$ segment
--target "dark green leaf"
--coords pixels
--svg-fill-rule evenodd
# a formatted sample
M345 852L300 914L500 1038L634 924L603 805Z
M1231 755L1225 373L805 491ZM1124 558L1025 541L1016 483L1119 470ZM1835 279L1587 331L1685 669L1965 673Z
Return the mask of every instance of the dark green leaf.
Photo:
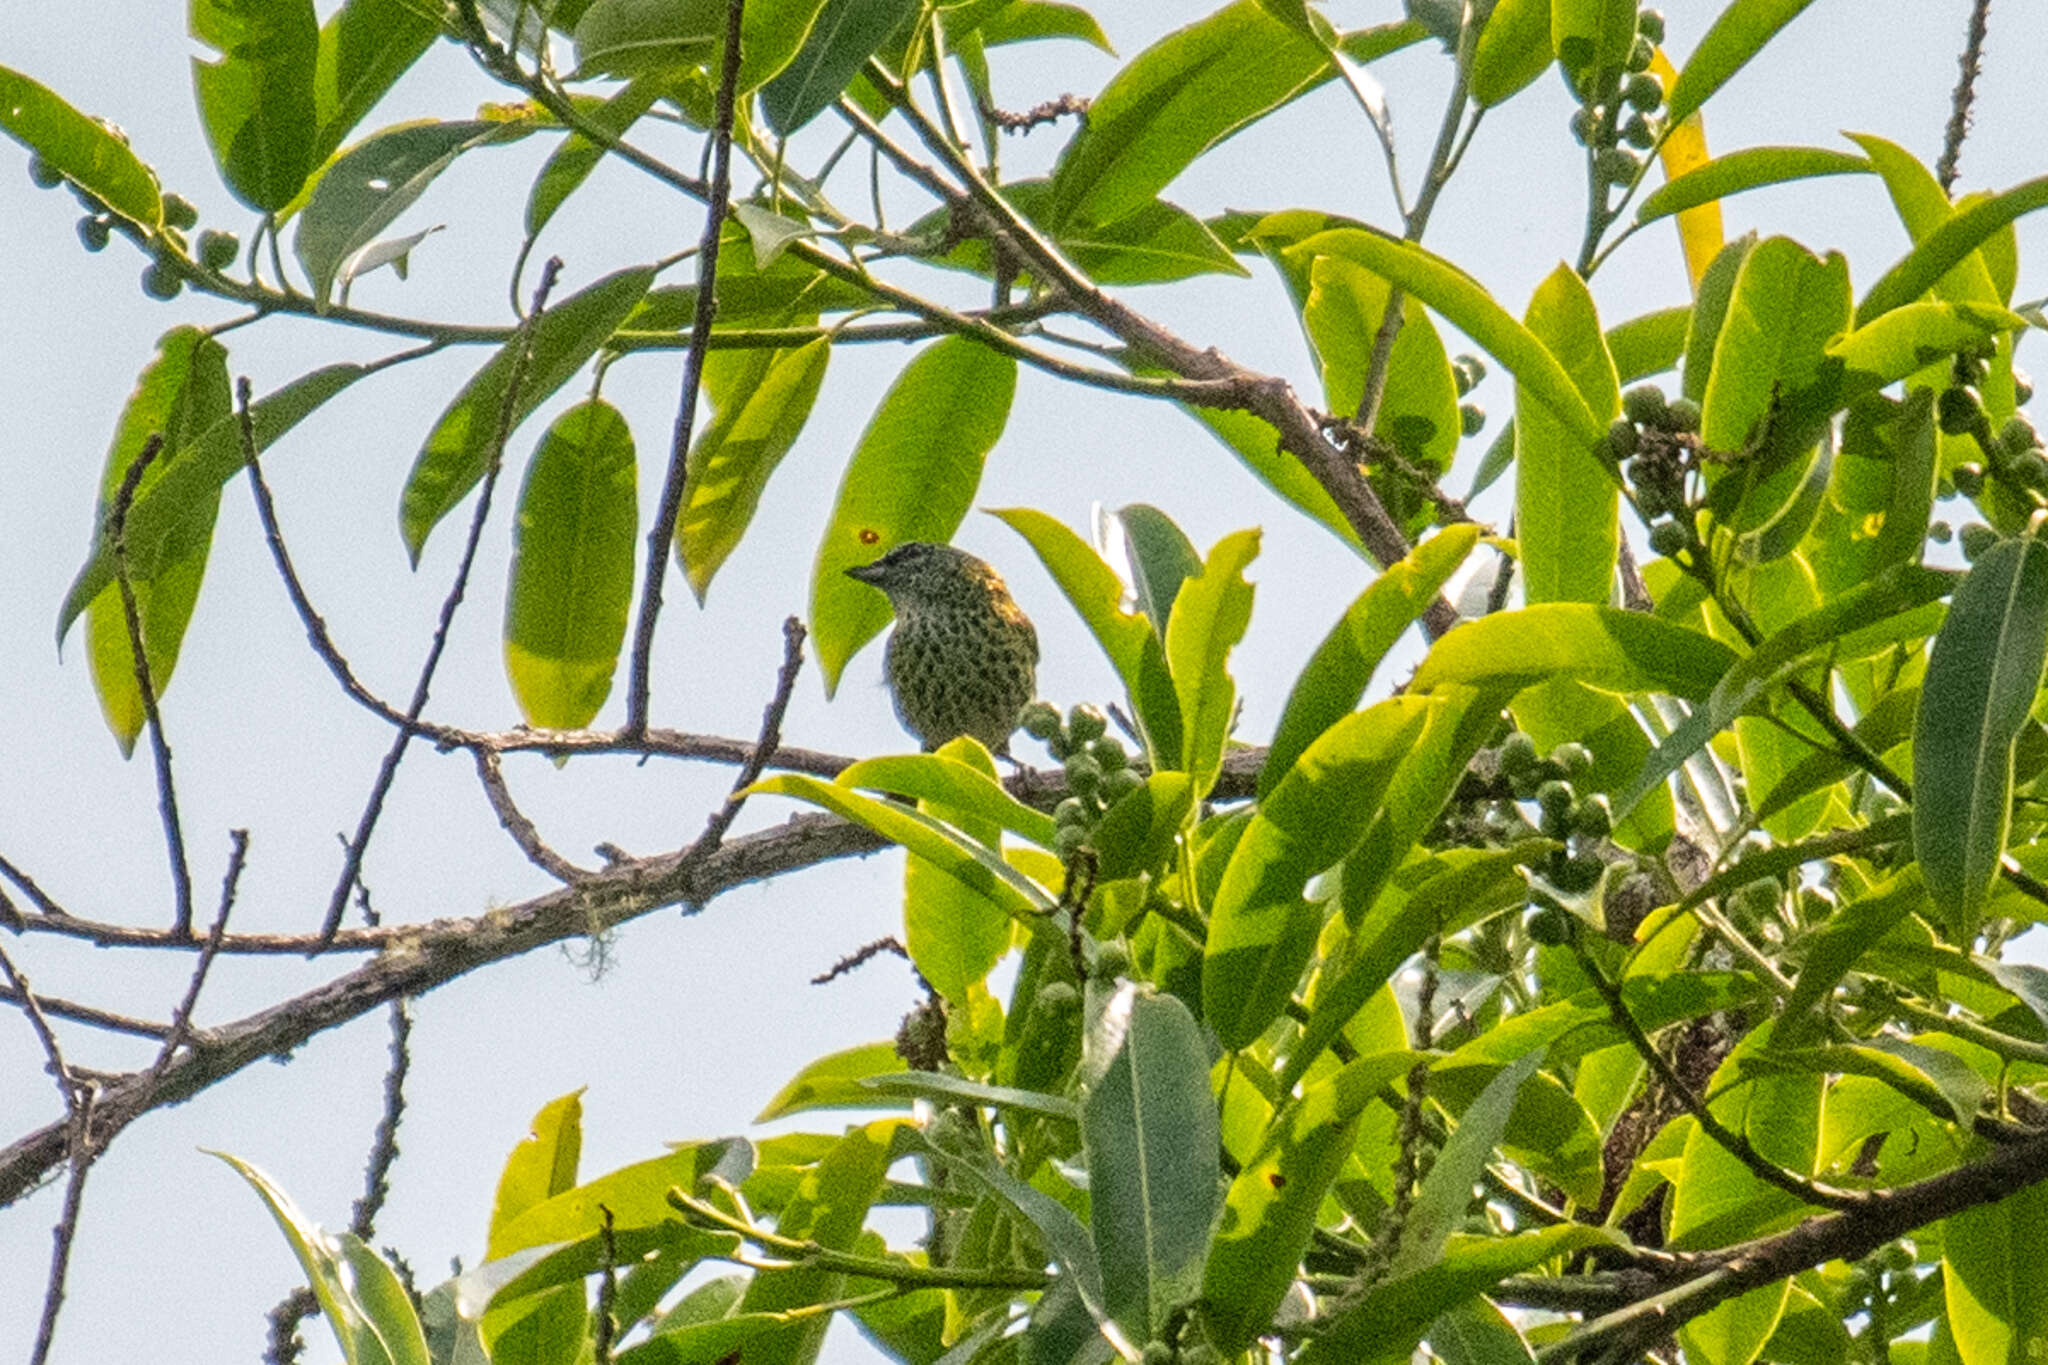
M312 158L314 165L326 160L395 83L421 57L441 30L434 14L410 0L349 0L322 25L319 35L318 72L314 92L317 133Z
M1582 603L1551 603L1493 615L1463 625L1436 645L1411 681L1411 692L1423 693L1445 685L1471 686L1511 693L1557 677L1571 677L1600 690L1621 693L1651 691L1695 699L1707 696L1738 658L1729 648L1698 632L1650 616Z
M871 55L918 10L918 0L826 0L807 38L795 59L761 90L761 104L769 129L786 138L833 103Z
M1872 169L1867 158L1828 149L1793 146L1750 147L1717 158L1664 184L1643 199L1636 212L1637 223L1647 223L1757 187L1833 175L1868 173Z
M525 233L529 239L537 237L563 202L585 181L607 153L605 148L577 132L568 136L550 157L530 190L525 215ZM590 122L615 136L621 136L651 107L662 91L658 82L649 78L631 82L586 113Z
M1184 581L1202 570L1200 555L1179 527L1163 511L1145 504L1130 504L1115 514L1123 530L1126 550L1139 605L1163 642L1173 604Z
M1481 31L1474 49L1469 77L1472 99L1484 109L1500 104L1538 78L1552 59L1552 0L1499 0Z
M1732 0L1696 47L1670 90L1667 116L1673 124L1683 121L1699 108L1789 22L1805 9L1812 0Z
M890 1040L842 1050L814 1059L780 1089L753 1121L761 1123L807 1111L832 1108L885 1109L908 1108L887 1092L865 1083L874 1078L904 1072L908 1067Z
M321 37L311 0L191 0L189 13L191 36L222 55L219 61L193 61L194 83L202 120L224 180L239 199L260 212L276 212L292 201L317 163L316 88Z
M1181 769L1190 774L1197 797L1206 796L1217 774L1236 708L1236 689L1227 670L1228 658L1248 627L1254 588L1242 578L1244 569L1258 553L1261 533L1255 529L1224 536L1212 549L1201 573L1183 582L1165 637L1165 653L1178 701L1183 733Z
M1397 1248L1386 1274L1395 1279L1439 1263L1449 1235L1462 1224L1475 1186L1506 1129L1520 1089L1542 1060L1542 1050L1537 1048L1501 1070L1465 1112L1417 1190Z
M24 144L56 171L106 204L110 210L150 230L162 224L162 201L155 178L123 141L98 120L84 115L40 83L8 67L0 66L0 128Z
M1097 875L1106 882L1158 869L1170 853L1195 799L1193 784L1185 773L1166 772L1150 774L1143 785L1120 798L1103 814L1090 839L1098 854Z
M1999 1202L1980 1205L1947 1219L1942 1231L1944 1297L1956 1352L1965 1365L1999 1365L2027 1358L2036 1343L2048 1337L2048 1260L2040 1252L2048 1242L2048 1185L2034 1184Z

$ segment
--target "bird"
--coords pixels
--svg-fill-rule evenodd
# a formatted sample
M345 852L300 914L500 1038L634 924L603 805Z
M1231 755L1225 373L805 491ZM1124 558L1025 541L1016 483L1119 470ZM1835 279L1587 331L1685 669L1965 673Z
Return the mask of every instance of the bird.
M948 545L916 541L899 544L869 564L847 568L847 575L886 594L897 618L886 649L886 669L898 719L928 752L961 735L972 736L993 753L1007 754L1009 740L1034 692L1039 649L1034 625L1014 601L1000 574L985 561Z

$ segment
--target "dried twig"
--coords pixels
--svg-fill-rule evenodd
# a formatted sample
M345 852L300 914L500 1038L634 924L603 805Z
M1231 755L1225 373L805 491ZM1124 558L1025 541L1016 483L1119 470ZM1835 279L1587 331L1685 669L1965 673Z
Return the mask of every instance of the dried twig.
M729 795L685 856L694 860L706 857L719 846L745 803L747 790L759 777L779 746L781 726L792 697L794 685L802 664L806 629L795 616L787 617L783 626L784 656L773 695L764 712L762 727L751 754L735 779Z
M1980 73L1981 56L1987 30L1990 0L1973 0L1964 49L1958 58L1959 70L1958 80L1953 92L1951 114L1945 129L1943 148L1936 167L1937 180L1945 194L1951 194L1957 177L1960 152L1971 128L1976 80Z
M484 747L477 747L472 750L479 779L488 800L502 827L531 862L559 880L569 884L592 874L568 860L546 843L531 820L518 808L505 781L500 760L496 752Z

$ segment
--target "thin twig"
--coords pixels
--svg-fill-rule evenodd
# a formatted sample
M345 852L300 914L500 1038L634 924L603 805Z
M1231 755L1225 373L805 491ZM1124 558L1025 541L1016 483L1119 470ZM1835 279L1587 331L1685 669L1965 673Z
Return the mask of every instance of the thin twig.
M192 1015L200 992L221 945L246 861L249 838L248 830L237 829L230 832L231 854L224 877L217 913L188 981L185 995L172 1015L169 1029L152 1064L145 1073L144 1087L155 1087L180 1048L190 1036Z
M390 1002L390 1063L385 1078L382 1109L366 1164L364 1194L354 1203L349 1229L367 1244L373 1237L375 1220L389 1195L389 1173L399 1153L397 1134L405 1109L404 1084L410 1069L409 1045L412 1023L404 998Z
M159 794L159 809L171 864L174 894L174 931L189 938L192 925L192 885L173 781L171 754L165 733L147 653L140 608L129 569L126 533L127 517L145 472L163 450L163 434L153 432L126 471L107 515L107 529L136 683L150 737Z
M44 891L30 875L4 856L0 854L0 877L4 877L22 891L43 915L59 919L68 917L68 912Z
M1976 79L1979 75L1982 51L1987 31L1990 0L1973 0L1964 49L1958 58L1959 76L1952 97L1952 109L1944 134L1943 149L1936 166L1937 179L1944 193L1951 195L1957 178L1960 151L1971 129Z
M44 1014L99 1028L106 1031L159 1040L168 1035L169 1026L152 1021L118 1014L51 996L40 996L39 1004ZM0 986L0 1001L22 1005L23 997L10 986Z
M502 827L531 862L564 883L572 883L592 875L557 852L542 839L535 825L518 807L507 786L498 754L487 748L477 747L472 750L479 780L488 800Z
M797 617L787 617L783 626L784 656L773 695L764 712L762 727L753 752L736 777L727 799L713 816L686 856L692 860L704 858L719 847L745 802L747 789L757 780L779 746L781 728L803 660L803 646L807 631Z
M413 736L412 726L424 712L434 677L479 548L531 356L532 338L563 265L557 256L544 265L531 308L517 340L468 536L405 716L406 727L401 729L387 752L346 853L321 932L322 945L331 943L339 928L349 895L360 876L362 862L385 800Z
M688 460L707 347L717 310L716 289L718 260L730 193L731 145L737 102L736 91L745 0L728 0L722 68L715 113L709 198L698 257L699 269L691 345L685 359L670 454L660 504L649 534L645 576L630 662L626 731L632 735L646 730L651 696L651 660L654 637L686 481Z
M85 1175L94 1154L91 1131L94 1088L76 1076L66 1062L59 1042L27 978L20 973L4 949L0 949L0 968L44 1049L48 1068L58 1086L66 1111L66 1146L70 1167L64 1203L53 1232L52 1257L31 1365L42 1365L47 1360L64 1296L70 1250L75 1239Z

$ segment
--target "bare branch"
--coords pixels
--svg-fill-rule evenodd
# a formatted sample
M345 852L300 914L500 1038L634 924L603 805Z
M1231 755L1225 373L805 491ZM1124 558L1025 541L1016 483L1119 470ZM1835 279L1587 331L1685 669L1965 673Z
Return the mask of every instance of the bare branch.
M498 755L488 748L477 747L472 750L480 782L488 800L502 827L531 862L560 881L570 883L589 877L591 873L566 859L545 842L532 822L517 806L505 781Z
M752 753L736 777L728 797L685 856L691 859L702 859L718 847L745 803L746 791L759 777L779 746L781 728L803 660L804 625L792 615L783 622L784 657L772 698L764 712L762 728Z

